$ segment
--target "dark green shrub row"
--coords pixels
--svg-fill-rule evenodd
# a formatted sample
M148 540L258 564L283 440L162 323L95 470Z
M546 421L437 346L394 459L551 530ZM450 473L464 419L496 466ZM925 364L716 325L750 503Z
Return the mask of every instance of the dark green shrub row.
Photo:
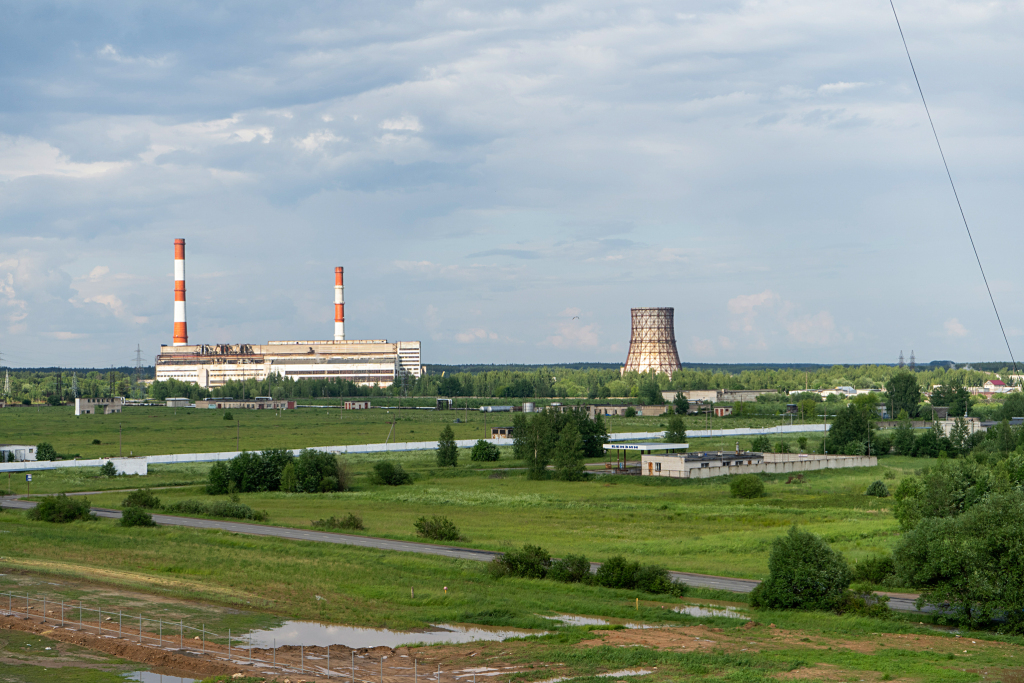
M329 518L311 521L311 525L316 529L329 530L337 529L354 530L363 530L365 527L361 518L353 513L350 513L343 518L339 519L333 516Z
M420 517L414 524L418 535L431 540L444 541L456 541L462 539L460 531L452 521L445 517L436 515L430 518L425 517Z
M206 492L211 495L220 495L236 492L244 493L282 490L292 492L308 493L349 490L351 477L348 468L334 454L313 449L305 449L296 457L287 449L268 449L258 452L244 451L228 462L217 462L211 467Z
M208 504L202 501L190 499L166 506L163 511L170 513L189 514L242 519L258 521L269 521L269 514L265 511L257 511L246 505L235 501L217 501Z
M142 489L130 492L126 498L122 502L122 507L127 508L134 507L150 509L161 509L161 500L147 488Z
M123 512L119 524L123 527L133 527L137 526L152 527L157 525L152 518L151 514L142 507L127 507Z
M62 493L42 498L35 507L27 511L28 518L33 520L60 523L65 523L79 520L88 521L99 519L90 510L90 504L88 498L76 496L70 497Z
M521 549L511 550L496 558L489 564L489 572L496 578L508 576L524 578L547 578L568 583L586 583L612 588L636 590L656 594L686 595L687 585L672 582L666 569L653 565L643 565L620 556L614 556L601 565L595 575L590 573L590 562L583 555L568 555L562 559L553 561L546 550L538 546L524 545Z

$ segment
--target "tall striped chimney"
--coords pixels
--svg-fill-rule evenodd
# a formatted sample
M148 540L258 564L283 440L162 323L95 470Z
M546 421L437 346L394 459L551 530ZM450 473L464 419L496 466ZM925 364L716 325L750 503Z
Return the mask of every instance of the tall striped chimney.
M184 346L188 344L186 317L185 296L185 239L175 239L175 259L174 263L175 291L173 346Z
M335 341L341 341L345 340L344 323L343 271L343 267L336 267L335 272L335 330L334 337Z

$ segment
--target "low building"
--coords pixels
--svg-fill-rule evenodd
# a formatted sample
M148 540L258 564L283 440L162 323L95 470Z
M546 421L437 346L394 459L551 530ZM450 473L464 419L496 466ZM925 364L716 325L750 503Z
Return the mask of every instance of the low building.
M699 401L707 403L717 403L756 402L758 396L779 393L775 390L737 390L711 389L709 390L689 390L683 391L669 390L661 392L663 399L669 402L673 402L678 394L682 394L690 402Z
M352 410L371 409L371 401L346 401L344 404L344 410Z
M961 419L965 421L970 435L980 431L987 431L980 419L973 417L962 417ZM956 419L940 419L938 423L945 436L949 437L956 423Z
M0 463L17 462L36 461L36 446L4 444L0 446Z
M189 398L181 397L174 398L170 398L166 399L166 407L171 408L187 408L191 406L191 401Z
M196 401L196 409L227 409L250 410L283 410L296 408L296 402L287 400L275 400L270 397L258 397L250 399L236 399L228 397Z
M453 410L453 399L449 398L437 398L435 408L437 410Z
M491 439L509 438L513 438L513 427L491 427Z
M107 397L103 398L75 398L75 416L86 414L106 414L121 413L124 402L124 397Z
M725 417L731 415L733 412L733 407L729 406L721 406L713 408L715 418L716 417Z

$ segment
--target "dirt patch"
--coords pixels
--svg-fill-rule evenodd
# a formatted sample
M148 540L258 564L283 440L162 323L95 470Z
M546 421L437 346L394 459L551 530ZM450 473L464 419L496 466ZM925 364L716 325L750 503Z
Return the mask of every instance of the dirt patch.
M835 666L826 664L818 664L812 667L802 667L789 672L782 673L775 676L780 680L802 680L825 681L833 681L848 680L850 675L849 671L841 669Z

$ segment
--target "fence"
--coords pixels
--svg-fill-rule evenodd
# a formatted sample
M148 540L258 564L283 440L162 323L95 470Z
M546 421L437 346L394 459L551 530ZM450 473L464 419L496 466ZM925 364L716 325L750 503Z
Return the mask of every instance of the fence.
M185 624L184 620L172 621L86 606L81 602L4 592L0 596L0 616L19 617L104 638L118 638L142 646L180 653L191 658L198 656L211 660L268 670L262 673L273 675L280 673L299 674L330 680L349 681L353 683L384 683L385 679L441 683L446 680L461 683L476 682L476 675L480 670L443 670L440 664L402 655L384 655L377 657L357 654L355 649L344 646L277 645L276 638L270 648L252 644L252 635L217 634L203 625L199 628ZM1 602L6 596L6 610Z

